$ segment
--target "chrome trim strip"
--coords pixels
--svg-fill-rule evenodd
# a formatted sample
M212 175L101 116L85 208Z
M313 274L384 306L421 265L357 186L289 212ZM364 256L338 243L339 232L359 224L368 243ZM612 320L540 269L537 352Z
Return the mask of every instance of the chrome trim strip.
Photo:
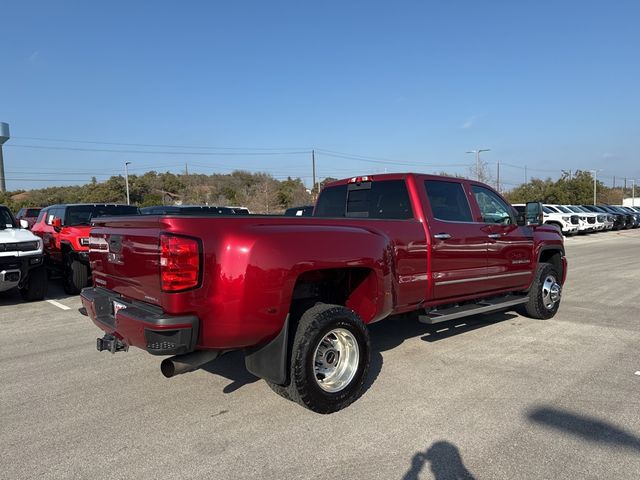
M491 280L497 278L503 278L516 276L527 275L531 275L532 272L527 271L525 272L517 272L513 273L492 275L472 278L468 279L461 279L435 282L435 286L442 285L464 283L468 282L477 281Z

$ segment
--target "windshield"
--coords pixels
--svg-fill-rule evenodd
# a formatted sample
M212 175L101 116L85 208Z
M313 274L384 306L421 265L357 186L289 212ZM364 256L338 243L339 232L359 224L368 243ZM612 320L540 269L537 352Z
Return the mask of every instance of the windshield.
M11 228L15 228L16 224L11 213L8 208L4 207L0 207L0 229Z
M138 208L134 206L122 205L80 205L76 206L71 206L67 208L64 224L65 226L82 225L86 225L90 224L91 220L96 217L105 216L134 215L138 214Z
M567 208L571 211L577 213L584 213L580 211L577 207L573 206L568 206Z
M36 217L38 216L41 209L37 208L29 208L24 212L24 216L27 217Z
M564 213L573 213L572 211L567 208L563 206L558 206L560 205L553 207Z

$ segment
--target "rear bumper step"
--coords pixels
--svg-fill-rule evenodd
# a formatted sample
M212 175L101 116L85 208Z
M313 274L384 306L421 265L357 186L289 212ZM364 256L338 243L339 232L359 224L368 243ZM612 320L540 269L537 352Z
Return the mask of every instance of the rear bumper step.
M507 296L485 300L479 302L474 304L467 304L460 306L437 310L432 310L418 317L419 321L426 324L433 324L479 314L491 312L503 309L525 303L529 300L528 296L507 295Z

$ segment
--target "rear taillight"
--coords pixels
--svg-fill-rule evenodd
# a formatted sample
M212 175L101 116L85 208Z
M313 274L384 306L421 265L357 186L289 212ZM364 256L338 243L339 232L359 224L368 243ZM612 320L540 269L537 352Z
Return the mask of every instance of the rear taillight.
M175 292L187 290L197 287L200 283L201 265L201 250L200 243L197 239L167 234L160 234L160 264L161 286L162 290L166 292Z

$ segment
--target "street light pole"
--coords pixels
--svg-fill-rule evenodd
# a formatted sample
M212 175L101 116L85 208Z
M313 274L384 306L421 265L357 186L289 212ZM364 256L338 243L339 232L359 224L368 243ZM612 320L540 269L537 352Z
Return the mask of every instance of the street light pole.
M312 192L313 194L313 190L316 188L316 177L315 158L315 151L316 150L312 149L312 183ZM316 192L316 197L317 195L320 192Z
M132 163L130 162L125 162L125 177L126 191L126 195L127 205L130 205L129 184L128 177L128 165Z
M635 179L630 180L633 182L632 185L632 207L635 207Z
M480 153L483 152L487 152L491 150L489 149L475 149L477 150L468 151L464 153L470 153L475 154L476 162L476 180L480 180Z

